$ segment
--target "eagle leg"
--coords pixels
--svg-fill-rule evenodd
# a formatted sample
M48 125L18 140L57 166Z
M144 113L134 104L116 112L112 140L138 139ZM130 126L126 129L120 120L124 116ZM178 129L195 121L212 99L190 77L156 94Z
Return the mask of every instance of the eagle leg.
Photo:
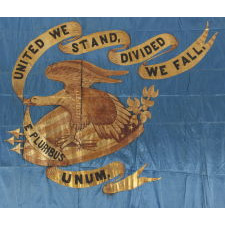
M74 126L72 126L71 133L69 136L65 136L60 138L57 142L57 146L58 144L62 150L63 149L67 146L72 143L76 144L76 145L79 149L81 146L81 141L76 138L76 130Z
M75 143L78 148L82 147L81 146L81 145L80 141L76 139L73 135L70 135L67 139L63 139L66 141L61 145L61 149L63 149L67 146L72 143Z

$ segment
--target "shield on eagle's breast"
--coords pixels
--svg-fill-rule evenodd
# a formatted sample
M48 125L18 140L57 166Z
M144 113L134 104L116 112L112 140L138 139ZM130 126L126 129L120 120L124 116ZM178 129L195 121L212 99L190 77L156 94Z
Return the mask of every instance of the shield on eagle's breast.
M74 144L66 146L62 151L65 156L67 160L65 165L65 162L47 158L42 154L38 151L34 149L31 145L28 140L25 141L23 155L24 159L32 163L37 164L43 166L65 166L77 163L79 163L91 160L108 155L120 149L135 140L144 130L142 123L131 133L119 142L113 139L101 139L98 135L93 125L89 124L84 128L78 131L76 135L80 139L82 144L79 148ZM60 106L55 109L47 114L38 121L34 126L43 137L53 145L56 146L56 142L61 138L70 135L71 130L70 125L71 117L68 111Z

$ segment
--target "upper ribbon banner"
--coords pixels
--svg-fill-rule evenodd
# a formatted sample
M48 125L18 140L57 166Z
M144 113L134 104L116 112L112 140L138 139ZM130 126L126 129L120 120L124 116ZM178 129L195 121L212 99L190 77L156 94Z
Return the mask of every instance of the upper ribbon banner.
M23 91L27 77L32 68L36 62L49 48L62 41L69 38L75 37L79 37L82 33L82 29L79 23L75 22L66 22L68 23L61 24L50 29L31 41L25 48L22 52L17 60L12 73L12 82L13 88L18 97L23 101Z
M142 64L139 68L139 74L142 78L147 79L163 79L171 77L182 73L189 70L198 64L204 57L210 49L212 46L215 40L218 33L215 33L207 43L206 40L209 32L208 23L206 28L200 37L184 51L177 56L165 62L153 65L146 65L146 62Z
M209 31L208 22L204 31L200 37L184 51L177 56L168 61L153 65L146 65L147 61L174 50L178 46L178 42L173 35L166 33L161 34L149 39L143 43L123 51L118 51L129 47L131 42L129 35L124 31L118 30L104 31L91 34L65 44L65 42L59 44L59 48L62 52L70 54L78 55L111 46L123 45L121 47L109 50L108 57L112 63L125 66L142 63L139 69L139 75L145 79L165 79L182 73L192 68L200 62L211 48L216 38L217 32L207 43L206 41Z
M120 30L113 30L109 31L104 31L91 34L69 43L65 44L65 42L59 44L59 48L62 52L70 54L78 55L89 52L108 47L121 45L123 46L116 49L109 50L108 56L109 60L114 63L120 65L130 65L140 63L150 59L154 57L165 49L169 49L159 55L164 54L176 48L178 44L177 40L173 35L165 33L165 34L158 35L137 46L130 48L130 49L119 52L117 50L125 49L129 47L130 43L130 39L129 35L125 32Z
M79 55L104 48L114 46L118 46L118 48L109 50L108 55L109 60L113 63L126 66L134 64L142 63L139 69L139 75L145 79L165 79L182 73L192 68L200 62L211 48L216 38L217 34L216 32L207 43L206 41L209 31L208 24L200 37L184 51L176 57L160 64L150 65L146 65L147 61L173 50L178 46L178 42L174 36L166 33L158 35L148 40L141 44L128 49L131 43L129 35L125 31L117 30L104 31L90 34L82 37L82 28L80 24L76 22L66 22L50 29L33 40L28 44L20 55L14 67L12 75L12 82L14 90L20 99L23 100L23 91L26 79L30 71L36 62L48 49L56 44L60 44L58 46L61 51L68 54Z

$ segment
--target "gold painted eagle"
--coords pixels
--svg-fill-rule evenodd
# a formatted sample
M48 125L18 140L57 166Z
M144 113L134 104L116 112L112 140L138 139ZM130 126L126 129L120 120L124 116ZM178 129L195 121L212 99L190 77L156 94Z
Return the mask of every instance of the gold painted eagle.
M80 60L72 60L70 61L64 61L56 63L47 67L46 72L46 76L50 79L64 83L64 89L50 96L43 97L35 96L29 99L25 99L24 103L28 105L35 105L39 106L52 105L57 105L62 107L69 112L71 118L70 131L70 135L66 137L62 137L57 143L62 149L71 143L78 145L82 143L76 135L77 131L86 127L87 125L92 124L99 137L105 139L114 139L118 142L130 132L129 128L128 128L131 115L128 111L119 101L116 97L108 93L96 89L90 88L92 84L100 82L107 83L118 83L122 81L108 77L112 75L124 75L129 71L118 71L106 70L96 66L86 61Z

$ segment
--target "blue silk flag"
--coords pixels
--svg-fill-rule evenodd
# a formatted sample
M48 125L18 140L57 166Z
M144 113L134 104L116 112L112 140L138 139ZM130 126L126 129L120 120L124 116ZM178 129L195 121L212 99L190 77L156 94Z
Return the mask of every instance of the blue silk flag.
M0 133L1 137L0 160L0 207L60 207L97 208L166 207L225 207L225 198L223 194L225 187L225 102L225 18L0 18ZM117 125L99 125L105 118L103 111L110 115L110 104L98 102L100 109L96 118L88 114L94 120L95 134L101 141L94 146L103 145L101 155L99 148L87 151L87 158L82 155L79 162L76 155L69 164L60 164L49 163L41 151L39 158L44 157L45 161L38 160L35 154L38 137L37 132L29 133L30 126L24 127L24 117L31 115L33 124L58 107L56 103L41 105L31 104L34 96L50 96L62 90L67 81L48 79L51 73L49 65L68 60L74 65L78 62L85 77L81 79L81 87L90 87L85 83L92 82L93 78L88 76L96 73L92 88L116 96L123 111L133 122L133 127L121 122L123 118L118 118ZM106 75L108 70L128 71L118 78L123 81L117 84ZM110 183L115 182L122 170L123 176L121 184L111 187ZM154 97L154 105L148 98L146 103L143 97L149 90ZM109 141L122 145L113 150L108 149ZM92 100L84 107L90 107L88 113L92 112ZM84 171L81 176L67 171ZM145 179L135 180L136 172ZM79 157L83 150L74 150ZM88 179L85 170L93 173ZM26 105L24 99L30 99L30 105ZM92 185L90 179L96 179L96 185ZM141 131L132 140L132 134ZM127 129L126 134L121 133L121 129ZM122 50L110 51L122 46ZM39 36L46 32L49 37ZM69 68L63 64L64 72ZM64 107L66 116L70 112ZM26 77L26 83L19 82ZM48 132L42 137L47 139ZM187 49L194 43L194 48ZM150 107L150 114L145 104ZM74 147L80 143L73 142ZM57 155L59 163L61 155ZM65 151L61 152L68 158ZM202 34L202 39L196 42ZM201 45L201 40L207 44ZM98 68L105 68L106 72ZM99 78L101 72L104 77ZM62 148L58 147L60 153ZM130 105L130 109L125 110Z

